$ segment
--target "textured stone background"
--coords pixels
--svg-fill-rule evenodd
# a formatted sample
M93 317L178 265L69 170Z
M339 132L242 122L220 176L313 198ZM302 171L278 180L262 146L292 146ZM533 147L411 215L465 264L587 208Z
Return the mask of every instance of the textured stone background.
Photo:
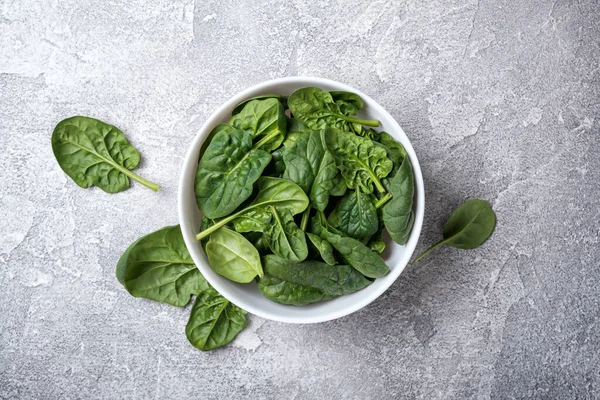
M264 398L268 399L469 398L600 398L600 249L600 68L600 9L597 1L490 0L326 1L119 0L104 2L87 0L1 0L0 13L0 398ZM209 353L198 352L186 340L184 329L189 311L130 297L114 278L115 265L122 251L137 237L177 221L176 196L180 164L191 138L212 110L241 89L270 78L299 74L332 78L362 89L387 108L406 130L422 163L427 195L425 225L417 252L438 240L443 222L452 209L470 196L490 200L499 218L494 238L474 252L445 248L405 272L389 291L366 309L335 322L295 327L251 317L251 325L231 346ZM157 195L139 185L118 195L78 188L57 166L50 147L50 133L59 119L78 114L93 116L120 126L145 158L139 174L164 185Z

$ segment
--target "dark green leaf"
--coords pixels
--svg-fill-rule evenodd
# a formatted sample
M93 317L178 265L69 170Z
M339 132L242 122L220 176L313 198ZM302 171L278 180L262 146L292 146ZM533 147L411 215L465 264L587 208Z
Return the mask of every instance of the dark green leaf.
M328 240L331 245L340 253L345 261L365 276L371 278L378 278L385 275L389 272L389 268L378 254L369 249L366 245L355 239L330 232L326 230L322 230L321 235L324 239Z
M286 167L283 177L299 185L309 197L312 206L320 211L324 210L328 203L329 197L334 189L338 189L339 173L333 157L330 152L326 150L323 141L324 130L320 132L307 132L298 137L294 144L284 151L283 158Z
M259 253L256 248L241 234L223 227L210 234L210 239L206 246L206 252L210 265L215 272L235 282L244 283L250 282L257 276L263 276Z
M351 133L338 131L340 130L329 129L326 133L325 138L327 147L333 156L337 166L341 171L347 186L352 189L360 189L367 193L373 193L373 183L381 193L386 192L380 180L387 176L392 169L393 165L392 161L387 157L385 149L377 146L370 139L357 136Z
M319 255L327 264L332 265L337 264L333 252L333 248L330 243L316 234L308 232L306 234L310 242L314 248L319 254Z
M229 131L224 130L217 133L213 138L199 162L196 174L195 187L196 200L204 215L210 218L219 218L231 213L245 200L252 194L253 183L258 179L271 158L267 152L253 147L251 136L248 132L239 130Z
M186 327L186 335L191 344L198 349L205 351L211 350L227 344L231 342L239 332L243 330L246 325L246 312L238 307L231 303L211 287L200 294L196 299L191 311L190 318Z
M76 184L83 188L87 188L94 185L108 193L118 193L130 187L130 178L155 191L159 189L159 186L131 172L139 164L140 156L137 150L129 144L122 131L113 126L92 118L80 116L76 116L64 120L58 123L52 134L52 148L55 156L60 166L66 174L74 180Z
M328 91L331 95L334 102L343 101L352 105L355 109L359 110L363 108L364 104L361 98L357 94L350 92L333 90L335 91Z
M295 261L302 261L308 256L308 249L305 234L302 230L298 228L290 211L286 210L278 211L274 206L270 206L272 217L271 223L267 224L264 231L264 237L266 241L273 253L284 259Z
M483 244L491 235L495 227L496 221L496 215L487 201L478 199L470 199L454 210L445 224L443 234L443 240L435 244L414 260L416 262L436 247L445 244L462 249L473 249Z
M444 226L443 235L446 244L463 249L472 249L478 247L486 241L491 235L494 229L496 222L496 215L487 201L478 199L471 199L464 203L453 212Z
M343 114L329 92L313 87L306 87L297 90L288 97L288 105L293 116L309 128L313 130L321 130L329 126L346 131L354 131L354 124L358 124L377 127L380 121L374 120L363 120L350 117Z
M252 100L246 103L238 114L233 115L227 123L241 130L251 131L253 140L262 139L265 142L258 147L269 152L279 147L283 141L285 136L287 122L283 106L279 100L274 98L269 98L262 100Z
M254 213L252 218L257 219L265 218L262 222L263 225L267 223L271 213L261 211L264 210L268 211L268 207L272 205L279 210L288 210L294 215L304 211L309 204L309 200L301 188L297 185L284 179L269 177L262 177L257 181L258 189L258 193L251 203L244 207L240 210L220 220L213 226L208 229L201 232L196 236L199 241L215 230L222 226L239 218L243 218L247 213Z
M331 265L315 261L306 261L299 263L288 261L275 256L265 256L263 260L265 271L265 276L259 280L258 285L260 291L269 299L279 303L299 306L326 300L345 294L351 293L368 286L371 282L351 267L347 265Z
M383 206L383 220L386 228L392 239L399 244L404 245L408 239L414 220L413 212L414 180L409 157L405 157L397 172L389 182L389 191L392 195L392 199Z
M347 235L360 241L366 240L378 230L378 218L376 209L371 194L364 193L358 189L354 191L349 191L338 203L328 218L328 223L343 232Z
M132 296L145 298L177 306L184 306L189 302L191 295L198 294L207 288L208 284L194 264L184 242L179 225L163 228L139 239L128 248L118 261L116 276L119 281Z
M381 145L383 145L386 150L388 158L390 158L394 164L394 167L389 176L393 176L403 161L407 156L407 154L403 146L389 135L387 132L381 132L378 140Z
M261 100L273 98L278 100L282 105L285 109L287 102L287 97L276 94L264 94L262 95L255 96L253 97L245 100L239 103L236 106L232 112L232 116L233 115L240 113L246 104L251 101L256 100Z

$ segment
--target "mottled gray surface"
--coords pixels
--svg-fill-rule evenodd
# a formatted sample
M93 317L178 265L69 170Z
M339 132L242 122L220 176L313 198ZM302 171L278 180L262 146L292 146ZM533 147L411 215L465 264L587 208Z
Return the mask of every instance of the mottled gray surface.
M418 1L278 1L164 0L68 1L0 0L0 296L0 398L263 398L267 399L510 398L600 398L600 232L600 21L600 6L596 0L566 1ZM251 325L230 347L206 354L196 350L186 340L184 329L189 311L130 297L114 278L115 265L122 251L138 236L177 221L176 200L178 170L193 135L213 109L243 88L267 79L290 75L312 75L336 79L366 91L391 112L410 137L423 167L427 199L425 222L418 252L437 240L448 212L471 195L491 201L499 219L491 241L473 252L444 248L407 270L386 294L362 311L328 324L293 326L251 318ZM50 146L50 131L59 120L77 114L94 116L121 127L145 158L139 174L164 185L156 194L139 185L112 196L97 189L81 190L57 167Z

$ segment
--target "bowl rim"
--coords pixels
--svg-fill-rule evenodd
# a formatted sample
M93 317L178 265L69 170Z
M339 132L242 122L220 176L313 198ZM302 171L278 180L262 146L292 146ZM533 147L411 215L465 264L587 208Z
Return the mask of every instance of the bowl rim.
M361 91L346 84L325 78L302 76L293 76L263 81L239 92L214 110L194 136L183 159L178 185L178 211L179 221L186 246L196 266L209 282L221 295L234 304L250 313L266 319L279 322L300 324L325 322L351 314L363 308L375 300L390 288L407 266L414 252L421 232L424 216L425 193L421 168L412 144L402 128L386 109L369 96ZM222 286L219 281L211 278L209 274L205 274L203 270L210 267L204 260L195 258L196 247L190 250L192 244L198 245L194 234L190 236L187 232L196 230L191 226L192 220L185 210L186 206L185 187L189 178L189 170L193 169L195 175L198 153L203 142L214 127L222 121L222 113L228 109L232 110L240 102L261 93L266 94L265 88L279 84L299 84L298 88L306 86L333 86L342 90L353 92L359 95L367 105L377 108L379 113L386 113L393 125L385 130L396 132L405 139L402 143L411 161L413 170L416 203L413 207L415 214L414 224L405 248L408 255L403 265L396 265L390 270L387 283L377 288L370 286L360 291L366 291L366 295L358 301L329 313L311 316L295 316L291 317L270 312L246 303L241 298L233 299L229 295L229 289Z

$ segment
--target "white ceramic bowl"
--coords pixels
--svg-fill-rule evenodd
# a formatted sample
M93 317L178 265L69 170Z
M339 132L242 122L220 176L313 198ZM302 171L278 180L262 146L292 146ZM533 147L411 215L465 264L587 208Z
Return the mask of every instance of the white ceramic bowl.
M208 119L194 138L184 160L179 183L178 203L180 224L187 247L194 261L201 272L215 289L233 303L251 313L267 319L290 323L315 323L336 319L354 312L364 307L373 301L394 283L407 264L414 251L421 231L424 213L424 190L421 169L412 145L403 130L387 111L370 97L358 90L347 85L326 79L306 77L291 77L267 81L254 86L239 93L217 109ZM362 118L377 119L381 122L380 128L389 133L404 146L411 160L415 179L415 221L408 243L404 246L399 246L388 237L386 238L387 248L382 255L391 270L386 276L375 280L373 284L364 289L354 293L316 304L299 307L279 304L269 300L260 293L255 282L244 284L235 283L215 273L211 268L200 244L195 237L199 230L201 215L195 200L194 183L200 149L203 142L215 125L228 121L234 107L241 101L254 96L271 93L288 95L297 89L305 86L313 86L329 90L343 90L356 93L363 99L365 106L359 114Z

